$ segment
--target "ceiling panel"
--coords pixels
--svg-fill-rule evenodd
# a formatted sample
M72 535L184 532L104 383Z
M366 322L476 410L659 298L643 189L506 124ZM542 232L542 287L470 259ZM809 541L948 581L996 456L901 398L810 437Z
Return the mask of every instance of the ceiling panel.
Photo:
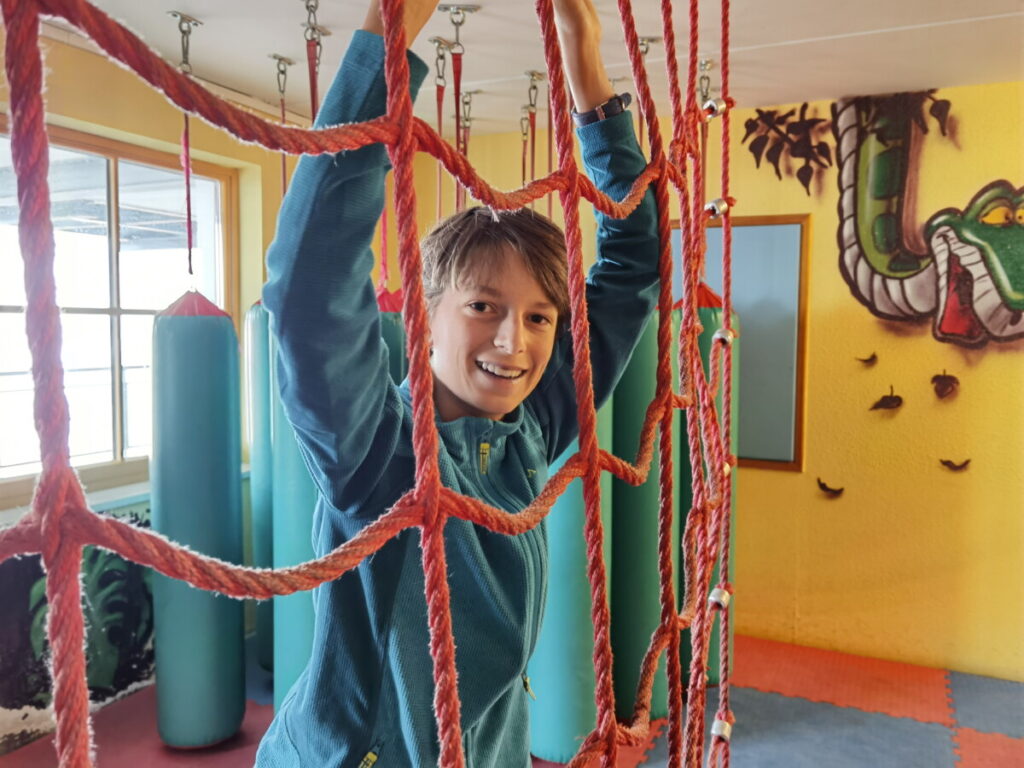
M732 0L732 92L740 106L766 105L861 94L1023 79L1024 0L989 0L979 12L960 0L772 0ZM268 55L275 52L298 60L289 77L288 104L292 112L309 115L308 87L305 81L303 28L306 15L303 0L165 0L166 5L148 0L96 0L95 4L137 32L169 62L180 61L180 40L175 21L166 13L173 8L201 19L204 25L192 35L191 64L197 77L277 105L275 65ZM522 0L483 1L481 11L469 16L461 32L465 48L465 88L483 90L473 102L474 132L515 131L527 88L526 69L543 69L543 50L532 1ZM324 42L320 92L327 88L352 32L365 17L365 0L321 0L317 20L333 32ZM630 76L616 1L595 0L605 31L603 50L611 76ZM700 55L719 58L719 3L700 0ZM663 113L668 106L663 47L655 44L648 58L653 92ZM638 33L661 36L660 2L643 0L634 3ZM447 15L438 13L413 48L432 65L433 49L426 39L432 35L453 36ZM688 55L688 2L676 3L674 25L682 68ZM416 114L433 122L433 99L421 98Z

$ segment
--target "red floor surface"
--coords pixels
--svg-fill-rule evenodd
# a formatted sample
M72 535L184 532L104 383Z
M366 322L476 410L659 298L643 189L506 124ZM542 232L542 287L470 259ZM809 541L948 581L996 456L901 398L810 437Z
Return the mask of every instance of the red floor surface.
M661 735L667 723L667 720L656 720L651 723L651 731L648 740L643 744L636 747L620 747L617 758L615 768L636 768L644 763L657 738ZM565 764L550 762L533 757L533 768L561 768ZM585 768L600 768L600 758L590 760L585 764Z
M93 716L97 749L96 763L103 768L165 768L171 766L185 766L201 768L252 768L257 747L273 716L272 707L248 702L241 732L225 742L207 749L177 750L163 746L156 733L156 692L154 686L149 686L104 708ZM0 768L57 768L58 764L52 736L41 739L0 758Z

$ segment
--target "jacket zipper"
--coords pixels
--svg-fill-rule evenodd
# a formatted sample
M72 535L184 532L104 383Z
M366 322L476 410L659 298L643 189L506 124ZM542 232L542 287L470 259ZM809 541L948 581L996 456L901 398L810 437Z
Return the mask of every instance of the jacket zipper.
M527 694L535 701L538 699L532 688L530 682L530 678L523 672L522 679L524 688Z
M486 442L481 442L479 448L479 468L481 474L487 474L488 470L489 462L490 445Z
M359 764L358 768L372 768L377 762L380 749L382 745L379 743L373 746L370 751L368 751Z

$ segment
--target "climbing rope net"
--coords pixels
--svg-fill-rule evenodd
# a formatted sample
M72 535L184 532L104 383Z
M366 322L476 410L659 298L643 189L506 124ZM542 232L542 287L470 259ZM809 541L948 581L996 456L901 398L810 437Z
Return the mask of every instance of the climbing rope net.
M264 599L310 589L347 572L405 528L420 527L442 767L462 768L460 716L443 534L446 519L454 516L511 536L537 526L572 480L582 478L594 639L596 726L569 765L580 766L599 755L602 767L614 766L619 745L635 745L649 736L652 682L660 654L668 654L670 767L699 768L704 755L705 670L714 620L720 620L720 693L708 765L728 765L732 715L729 702L729 598L730 468L736 464L727 444L731 410L731 246L729 180L729 0L722 0L722 101L704 107L696 104L698 0L689 0L690 37L685 101L680 84L671 0L660 2L671 106L671 140L664 143L647 78L630 0L618 0L625 40L650 145L650 162L623 201L610 200L580 173L573 157L573 137L551 0L536 0L551 91L558 170L508 194L494 189L428 124L413 117L401 0L383 0L388 96L386 115L367 122L317 130L288 127L263 120L217 98L157 56L135 36L84 0L0 0L6 32L6 72L10 89L11 151L16 172L27 299L26 322L35 392L34 419L40 441L42 469L29 513L0 535L0 560L39 552L47 573L48 635L51 651L57 751L62 768L90 766L93 756L79 573L84 545L99 546L193 586L237 598ZM45 132L39 22L42 15L64 18L180 108L246 141L293 154L333 153L379 142L386 145L395 173L395 201L414 422L415 486L386 513L328 556L293 567L269 571L241 567L193 553L156 534L90 511L68 456L69 413L63 387L60 322L54 279L54 241L47 181L48 146ZM580 436L578 452L552 477L532 505L510 514L441 486L420 255L417 239L412 159L418 150L431 154L479 201L498 209L516 209L557 191L564 211ZM611 455L597 443L578 205L581 196L610 217L627 217L651 185L656 196L660 242L657 388L647 411L635 464ZM658 548L661 616L646 653L630 722L615 719L609 613L602 548L600 477L605 470L634 485L645 481L652 464L657 430L660 485ZM707 376L699 353L698 288L704 258L705 228L711 216L721 216L724 254L724 325L716 333ZM685 586L681 610L677 610L672 559L673 472L671 423L677 409L685 409L693 495L683 534ZM674 392L672 370L672 262L669 221L670 185L678 191L683 260L678 392ZM701 126L713 116L722 118L722 173L720 198L706 207L699 137ZM693 656L685 696L680 659L681 632L689 627ZM714 403L720 385L723 405L720 417ZM722 580L710 584L716 563Z

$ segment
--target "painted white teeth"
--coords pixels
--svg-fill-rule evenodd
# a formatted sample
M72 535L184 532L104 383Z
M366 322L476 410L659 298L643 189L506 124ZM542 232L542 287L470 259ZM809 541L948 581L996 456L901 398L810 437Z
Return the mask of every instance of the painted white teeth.
M478 362L478 365L487 372L503 378L514 379L518 378L523 374L522 370L505 368L486 362Z

